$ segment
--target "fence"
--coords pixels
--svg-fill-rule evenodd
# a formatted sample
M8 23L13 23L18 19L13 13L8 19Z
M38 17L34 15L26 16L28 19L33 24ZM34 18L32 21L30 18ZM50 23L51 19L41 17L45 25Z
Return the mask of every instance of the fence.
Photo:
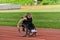
M0 4L0 10L4 10L11 9L20 9L22 7L20 5L12 4Z

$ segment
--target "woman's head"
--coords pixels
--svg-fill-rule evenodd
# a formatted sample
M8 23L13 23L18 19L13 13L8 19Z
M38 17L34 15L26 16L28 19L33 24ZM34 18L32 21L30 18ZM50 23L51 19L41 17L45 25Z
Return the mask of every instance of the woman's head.
M31 14L29 12L28 14L27 12L26 17L31 18Z

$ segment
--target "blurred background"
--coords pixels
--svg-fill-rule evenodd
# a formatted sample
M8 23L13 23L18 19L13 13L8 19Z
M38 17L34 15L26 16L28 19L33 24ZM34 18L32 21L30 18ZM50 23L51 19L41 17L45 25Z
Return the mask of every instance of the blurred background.
M15 4L26 5L55 5L60 4L60 0L0 0L0 4L7 3Z

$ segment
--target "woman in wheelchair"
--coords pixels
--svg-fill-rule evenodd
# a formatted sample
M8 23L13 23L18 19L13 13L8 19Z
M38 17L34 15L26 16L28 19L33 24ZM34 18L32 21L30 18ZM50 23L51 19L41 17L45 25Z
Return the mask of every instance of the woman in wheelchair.
M26 34L22 37L31 36L36 36L36 32L37 32L35 27L33 23L32 22L32 17L30 13L28 13L18 22L17 26L19 30L19 24L22 20L22 31L27 31L26 32ZM25 30L25 29L26 29L27 30Z

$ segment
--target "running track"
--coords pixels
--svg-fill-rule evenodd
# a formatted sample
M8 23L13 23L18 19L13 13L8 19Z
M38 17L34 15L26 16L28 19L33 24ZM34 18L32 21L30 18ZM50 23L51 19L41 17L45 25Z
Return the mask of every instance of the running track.
M42 28L38 28L37 31L37 36L35 37L19 37L18 32L16 27L4 26L0 26L0 40L60 40L60 29L54 29Z

